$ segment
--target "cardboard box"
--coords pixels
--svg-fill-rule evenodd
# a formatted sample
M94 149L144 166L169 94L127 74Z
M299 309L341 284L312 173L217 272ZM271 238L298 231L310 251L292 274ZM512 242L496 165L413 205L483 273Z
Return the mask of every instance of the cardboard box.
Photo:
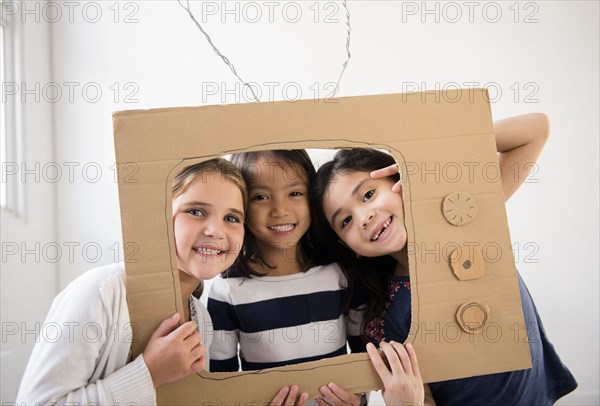
M405 214L409 245L409 260L412 291L412 329L408 340L414 344L425 381L430 382L527 368L531 367L514 261L512 253L487 92L481 89L459 89L450 91L341 98L333 101L311 100L117 112L113 116L124 244L135 243L136 256L126 263L128 300L134 330L133 357L141 352L151 334L162 320L178 311L181 303L172 227L170 185L175 173L192 163L241 150L360 147L382 148L392 152L403 172ZM317 396L319 386L333 381L353 392L381 389L382 385L365 353L304 364L253 372L225 373L200 373L158 389L160 404L244 404L269 401L282 385L299 384L302 390Z

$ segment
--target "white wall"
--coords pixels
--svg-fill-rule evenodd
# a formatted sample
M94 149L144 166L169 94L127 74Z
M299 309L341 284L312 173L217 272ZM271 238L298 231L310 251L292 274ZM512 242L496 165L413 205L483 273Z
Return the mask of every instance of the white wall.
M478 3L469 7L466 2L446 3L351 1L352 58L341 83L340 96L372 94L466 86L473 82L490 87L493 117L498 118L535 111L547 112L552 121L552 136L539 162L539 171L507 205L512 238L519 247L517 265L530 289L553 344L580 383L578 391L563 400L563 404L599 404L598 257L598 102L599 40L598 3L557 1ZM111 114L115 110L225 103L245 100L228 68L220 61L175 1L139 2L76 3L70 23L69 9L62 3L62 18L50 24L51 80L63 86L62 100L50 104L54 109L55 161L65 167L65 176L55 186L56 199L57 241L66 248L58 267L60 288L92 266L112 262L121 243L117 190L111 167L114 161ZM336 80L345 57L344 15L337 2L297 2L283 11L285 3L276 3L270 23L268 4L254 1L252 9L240 2L240 22L235 22L235 14L222 15L223 2L204 2L218 13L207 17L206 28L221 51L230 58L244 79L262 85L263 101L284 99L283 86L287 85L291 99L297 82L304 98L312 98L317 87L321 96L326 96L326 83ZM31 299L21 278L8 277L2 263L3 306L5 288L22 293L22 299L8 302L10 309L1 316L15 318ZM11 401L16 393L15 382L2 373L2 401ZM303 14L298 23L291 23L296 5L301 5ZM257 6L263 13L261 21L252 24ZM23 360L13 365L16 376L23 372ZM437 23L435 14L423 14L423 8L439 10ZM93 24L97 4L103 15ZM323 20L332 11L338 23ZM34 49L45 50L48 44L35 42ZM75 246L73 258L66 254L68 245ZM103 92L99 100L93 103L97 87ZM68 166L74 168L73 179L68 179ZM320 12L317 24L314 20L316 7ZM275 89L272 99L268 94L269 86ZM126 103L127 94L138 101ZM138 22L124 23L126 16ZM69 85L75 90L69 101ZM102 252L95 264L98 247ZM232 11L236 2L227 2ZM37 24L29 15L28 24ZM193 3L199 13L201 4Z
M27 95L31 102L22 104L20 94L10 101L6 97L1 98L15 114L9 125L9 131L17 131L22 135L14 150L21 152L18 160L12 160L2 170L2 179L17 178L16 203L10 212L2 212L1 238L2 244L0 294L1 324L0 356L1 374L0 390L2 401L13 400L26 362L34 345L42 330L41 323L57 290L57 257L54 243L56 239L56 222L55 189L52 183L44 181L41 173L45 165L53 160L53 133L52 106L47 103L36 102L35 83L48 83L51 79L49 43L50 26L42 21L36 24L15 24L9 29L17 40L24 39L35 42L40 46L15 49L10 81L22 89L21 83L27 83L26 89L35 91ZM54 176L51 167L47 165L49 178ZM13 90L3 86L9 93Z

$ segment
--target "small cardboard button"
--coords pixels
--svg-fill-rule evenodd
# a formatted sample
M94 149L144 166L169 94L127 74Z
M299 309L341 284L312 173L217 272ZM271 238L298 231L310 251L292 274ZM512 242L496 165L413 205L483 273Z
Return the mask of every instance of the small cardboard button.
M475 198L466 192L453 192L445 197L443 201L442 208L443 214L446 220L451 224L457 226L461 226L470 222L478 215L478 206Z
M463 330L469 333L478 333L483 329L489 318L490 310L486 304L475 302L469 302L461 305L458 310L456 316L459 324Z
M450 265L455 276L462 281L472 280L482 278L484 274L484 262L483 257L479 249L470 245L470 246L463 245L456 248L450 255Z

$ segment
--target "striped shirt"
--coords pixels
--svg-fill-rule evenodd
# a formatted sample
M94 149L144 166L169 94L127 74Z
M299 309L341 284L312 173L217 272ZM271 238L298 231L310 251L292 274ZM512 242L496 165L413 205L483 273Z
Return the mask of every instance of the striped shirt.
M214 334L210 352L210 372L239 371L238 355L243 370L256 370L304 362L346 354L347 333L352 350L360 350L360 321L353 314L350 322L343 313L346 296L346 279L338 264L313 267L306 272L283 276L243 277L233 271L228 278L219 277L214 280L209 294L208 309L213 321Z

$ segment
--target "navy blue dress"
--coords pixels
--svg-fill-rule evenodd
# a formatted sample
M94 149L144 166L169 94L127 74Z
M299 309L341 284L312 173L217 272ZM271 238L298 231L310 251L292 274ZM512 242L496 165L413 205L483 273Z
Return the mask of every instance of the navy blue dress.
M551 405L558 399L574 390L577 386L575 379L561 361L552 344L548 341L542 324L530 294L519 274L518 278L524 316L528 335L533 367L529 369L437 382L429 385L437 405ZM369 323L366 330L368 339L378 344L382 340L404 342L408 336L411 320L410 281L408 276L390 276L388 286L388 300L382 317Z

